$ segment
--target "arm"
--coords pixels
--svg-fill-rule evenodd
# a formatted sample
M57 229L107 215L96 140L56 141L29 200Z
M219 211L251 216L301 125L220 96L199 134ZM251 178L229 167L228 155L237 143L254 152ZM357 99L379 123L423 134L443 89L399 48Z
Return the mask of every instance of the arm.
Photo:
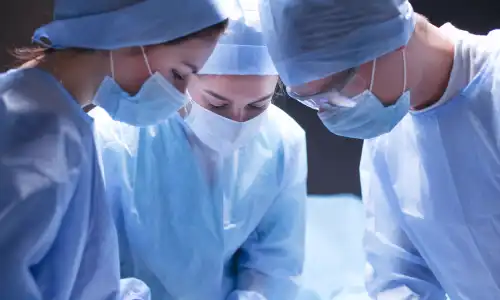
M407 236L399 223L397 212L390 207L391 203L396 203L395 196L390 184L384 182L385 177L384 162L380 162L370 146L370 142L365 142L361 160L360 171L363 200L365 204L367 218L366 222L367 226L364 241L368 264L367 269L367 280L366 285L370 296L374 299L382 300L407 299L426 299L431 300L446 299L445 293L437 280L418 251Z
M105 186L106 198L111 210L114 226L117 232L120 263L120 270L121 278L126 278L133 275L133 268L129 244L125 227L123 202L127 200L127 193L130 189L130 184L128 176L130 172L127 165L130 160L128 156L127 147L121 142L123 133L128 133L127 129L122 129L120 123L114 122L102 108L96 107L88 114L94 118L94 135L96 148L99 162L102 167L103 178Z
M289 159L285 159L285 171L284 184L280 193L268 210L254 233L248 239L242 247L239 262L238 289L229 296L228 300L236 299L241 300L291 300L295 298L298 289L297 282L302 273L304 257L305 231L305 203L307 196L306 185L307 165L305 135L301 135L299 142L293 147L285 150L292 150L284 155L290 155Z
M65 197L73 193L74 185L74 179L70 174L76 174L77 167L62 164L67 160L65 154L67 150L64 137L60 130L60 123L55 116L42 117L29 115L24 119L20 117L10 118L7 114L2 112L2 101L0 101L0 177L0 247L1 251L0 260L0 299L49 299L51 291L57 287L38 286L36 277L32 271L32 267L42 260L51 247L57 234L63 216L68 204Z

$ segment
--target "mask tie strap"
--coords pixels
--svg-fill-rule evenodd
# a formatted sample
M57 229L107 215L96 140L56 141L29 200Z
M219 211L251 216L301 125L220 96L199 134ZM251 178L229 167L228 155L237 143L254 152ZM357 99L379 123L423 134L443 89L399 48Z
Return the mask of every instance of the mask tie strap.
M376 68L376 58L373 62L372 68L371 79L369 90L371 93L373 88L374 83L374 79Z
M151 76L153 75L152 68L151 70L150 64L148 58L146 54L143 46L141 46L141 51L143 55L147 68Z
M110 68L112 77L114 80L115 76L114 63L113 56L113 52L111 49L110 54Z
M407 88L407 68L406 57L406 53L405 49L402 50L403 58L403 67L404 77L403 75L404 83L403 92L404 94Z

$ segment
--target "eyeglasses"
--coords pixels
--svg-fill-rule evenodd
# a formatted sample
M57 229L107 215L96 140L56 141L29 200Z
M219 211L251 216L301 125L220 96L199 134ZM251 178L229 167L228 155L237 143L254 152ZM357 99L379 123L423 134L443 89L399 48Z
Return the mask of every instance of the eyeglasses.
M356 90L363 90L367 87L365 81L360 77L356 75L358 68L352 68L333 75L326 91L312 95L303 96L296 93L287 87L287 92L290 97L315 110L319 110L321 107L326 105L342 107L353 107L357 104L349 98L356 96L349 93L349 91Z

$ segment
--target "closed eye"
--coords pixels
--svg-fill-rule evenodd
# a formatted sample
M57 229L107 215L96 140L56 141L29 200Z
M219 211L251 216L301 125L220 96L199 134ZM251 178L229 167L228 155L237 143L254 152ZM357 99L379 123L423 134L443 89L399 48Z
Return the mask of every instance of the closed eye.
M256 101L255 101L252 103L248 105L253 108L258 108L260 109L266 107L270 102L274 94L274 93L269 94L269 95L262 97Z
M175 81L176 80L185 80L185 79L178 71L174 70L172 70L172 75Z
M262 101L250 104L249 106L252 108L261 109L267 106L269 102L267 99L266 101Z
M212 108L217 109L222 109L227 107L229 105L227 104L221 104L215 105L209 102L209 106Z

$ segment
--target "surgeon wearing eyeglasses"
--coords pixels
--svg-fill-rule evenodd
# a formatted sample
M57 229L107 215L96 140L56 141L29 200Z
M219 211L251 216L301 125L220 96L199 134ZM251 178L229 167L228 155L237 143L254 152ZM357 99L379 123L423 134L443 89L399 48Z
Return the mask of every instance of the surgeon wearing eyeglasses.
M360 168L363 199L367 213L367 231L364 239L369 267L367 271L367 287L372 299L445 299L447 293L450 299L500 299L500 293L500 204L500 134L500 32L496 30L485 36L474 35L448 24L438 28L413 10L411 4L404 0L262 0L261 17L267 44L272 58L290 96L318 112L319 118L332 133L345 137L365 139Z

